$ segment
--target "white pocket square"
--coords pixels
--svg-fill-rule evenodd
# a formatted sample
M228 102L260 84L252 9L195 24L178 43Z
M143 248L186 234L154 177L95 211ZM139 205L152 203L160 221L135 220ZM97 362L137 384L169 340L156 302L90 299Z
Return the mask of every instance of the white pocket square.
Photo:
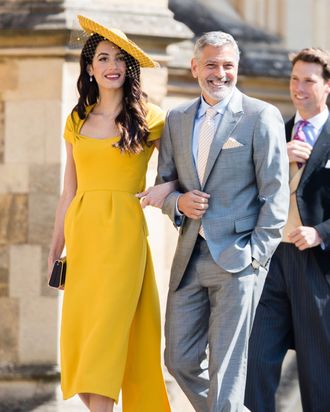
M234 138L231 137L230 136L224 144L222 148L223 149L228 149L242 147L243 145Z
M330 169L330 159L328 159L326 164L325 167L326 169Z

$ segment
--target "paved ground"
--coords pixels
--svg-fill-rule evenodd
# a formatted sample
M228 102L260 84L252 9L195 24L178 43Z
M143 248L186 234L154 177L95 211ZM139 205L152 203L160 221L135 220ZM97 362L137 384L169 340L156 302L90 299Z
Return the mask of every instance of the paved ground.
M81 402L77 396L67 401L62 401L59 386L56 390L56 399L47 402L31 410L34 412L86 412L87 410ZM172 408L172 412L194 412L185 398L181 391L177 390L175 383L169 383L169 389L171 400ZM114 412L122 412L121 404L115 406Z
M66 401L61 400L60 390L57 387L55 399L49 400L42 403L37 406L24 402L23 404L18 402L16 403L12 403L0 405L0 412L87 412L87 408L82 404L80 400L76 397ZM281 405L278 406L277 411L280 412L301 412L299 393L296 390L296 393L281 401ZM171 397L172 412L195 412L182 394L177 394L176 398ZM115 407L115 412L122 412L120 405Z
M61 400L61 396L59 388L57 388L56 395L56 399L39 406L31 410L34 412L86 412L87 410L82 404L80 400L76 397L70 400L66 401ZM282 387L281 389L282 393L278 402L277 412L301 412L300 399L298 388L294 377L289 384L294 386L289 391ZM174 383L169 383L169 392L171 400L172 412L194 412L193 408L189 404L184 396ZM115 409L115 412L121 412L122 410L119 404ZM288 389L288 386L285 387Z
M75 397L67 401L62 401L61 396L60 387L57 387L56 392L56 399L52 400L33 409L33 412L80 412L87 411L87 408L85 408L79 399Z
M40 388L34 391L39 395L28 401L22 401L15 399L14 401L6 400L4 394L11 393L8 386L5 392L0 390L0 412L87 412L87 408L82 404L77 396L67 401L62 400L59 386L56 386L50 399L49 393L52 392L48 389L43 392ZM284 370L277 398L277 412L302 412L296 372L296 367L294 353L290 351L284 363L283 370ZM182 392L171 378L167 376L167 381L168 391L172 408L172 412L195 412ZM28 389L21 384L20 386L15 388L17 394L27 393ZM120 404L115 407L115 412L122 412Z
M282 383L278 391L277 404L277 412L302 412L300 401L300 396L298 388L298 383L295 368L289 367L289 364L292 360L292 354L290 354L287 359L285 367L285 372L282 378ZM80 400L76 397L67 401L61 400L61 394L59 388L57 388L56 395L56 399L48 402L32 410L34 412L86 412L87 410L82 404ZM186 398L173 380L168 383L168 389L172 408L172 412L194 412ZM121 412L122 410L120 405L115 407L115 412Z

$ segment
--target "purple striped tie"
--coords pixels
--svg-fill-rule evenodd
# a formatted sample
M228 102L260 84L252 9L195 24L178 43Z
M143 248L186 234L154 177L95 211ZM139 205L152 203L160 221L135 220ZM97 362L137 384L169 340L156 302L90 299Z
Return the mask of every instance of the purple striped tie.
M293 138L293 140L301 141L302 142L306 142L306 135L303 129L303 128L309 124L309 122L304 120L300 120L296 123L295 127L296 129ZM299 167L300 169L303 165L303 163L297 162L298 169Z

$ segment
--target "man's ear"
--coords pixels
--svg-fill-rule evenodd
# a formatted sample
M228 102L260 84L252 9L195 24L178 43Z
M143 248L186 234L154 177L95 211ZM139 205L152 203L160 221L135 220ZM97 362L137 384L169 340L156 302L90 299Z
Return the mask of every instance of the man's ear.
M327 90L329 94L330 92L330 79L326 82L327 86Z
M191 72L194 78L197 78L198 76L197 62L195 58L192 58L191 63Z

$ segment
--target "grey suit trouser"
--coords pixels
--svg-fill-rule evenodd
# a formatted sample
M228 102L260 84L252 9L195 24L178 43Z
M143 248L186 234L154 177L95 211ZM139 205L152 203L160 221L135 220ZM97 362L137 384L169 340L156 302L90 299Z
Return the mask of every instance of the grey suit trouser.
M168 370L176 379L197 412L240 412L246 410L243 405L246 375L248 341L257 304L259 300L266 275L266 271L260 268L257 274L251 265L241 272L233 274L223 270L215 263L210 254L206 241L199 236L191 258L180 285L176 291L170 291L168 296L165 332L166 338L165 361Z

